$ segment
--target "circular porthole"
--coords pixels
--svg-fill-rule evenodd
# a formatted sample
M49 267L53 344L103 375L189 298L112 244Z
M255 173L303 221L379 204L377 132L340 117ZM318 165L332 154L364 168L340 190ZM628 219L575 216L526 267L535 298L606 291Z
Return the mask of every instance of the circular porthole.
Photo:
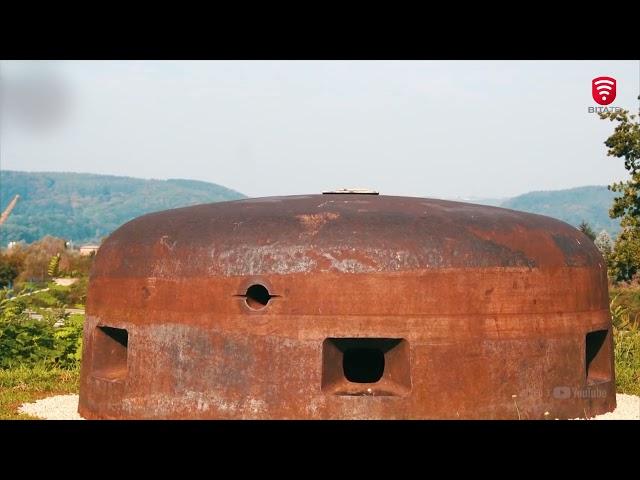
M258 310L266 307L272 297L267 288L260 284L255 284L248 287L245 296L246 303L251 309Z

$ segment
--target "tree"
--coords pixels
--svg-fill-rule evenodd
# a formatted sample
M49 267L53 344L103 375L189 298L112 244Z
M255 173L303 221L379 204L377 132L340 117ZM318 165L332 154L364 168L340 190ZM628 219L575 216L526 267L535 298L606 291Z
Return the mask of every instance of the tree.
M632 175L629 180L612 184L609 188L612 191L621 193L622 196L615 198L610 213L611 218L621 218L629 225L637 226L640 218L640 166L640 123L635 122L636 115L630 115L627 110L599 113L600 119L608 119L613 122L618 122L612 135L604 142L608 149L607 155L625 159L624 161L625 169Z
M600 119L607 119L613 122L617 122L613 133L604 143L608 148L607 155L619 158L624 158L624 166L631 176L627 181L615 183L609 186L610 190L622 194L614 199L614 203L609 212L610 218L621 218L621 224L622 230L617 239L610 260L610 274L616 281L630 280L640 268L640 123L636 122L636 115L632 115L627 110L599 113Z
M595 232L589 223L583 220L580 224L578 228L578 229L593 241L595 240L596 236Z
M604 258L608 260L612 252L613 248L613 243L611 238L607 231L603 230L596 236L594 242L595 244L602 254Z
M620 234L615 242L614 249L609 259L609 273L615 282L632 280L640 268L640 229L625 228Z
M0 288L11 287L22 269L24 257L18 249L9 253L0 252Z
M12 264L3 260L5 259L0 259L0 288L8 287L12 286L13 282L18 275L18 271L16 267Z
M48 277L48 271L52 257L57 255L65 250L65 241L60 239L49 236L46 236L40 240L29 245L25 249L25 255L23 268L18 277L17 281L45 281Z

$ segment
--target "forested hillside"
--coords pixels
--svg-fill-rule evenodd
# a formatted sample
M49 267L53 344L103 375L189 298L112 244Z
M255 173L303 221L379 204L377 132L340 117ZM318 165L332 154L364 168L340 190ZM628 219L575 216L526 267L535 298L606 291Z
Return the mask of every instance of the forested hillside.
M612 236L616 236L620 227L619 220L610 219L608 213L616 193L609 191L606 186L586 186L576 188L552 191L542 191L530 192L501 202L499 206L512 209L525 211L544 215L560 219L574 226L578 226L583 221L588 222L597 233L604 229Z
M77 243L96 242L127 221L146 213L195 204L245 198L242 194L216 184L191 180L148 180L125 177L72 173L35 173L12 171L0 171L0 208L5 208L16 193L20 195L20 200L10 217L0 230L0 244L5 247L9 241L20 240L30 243L48 235L71 240Z

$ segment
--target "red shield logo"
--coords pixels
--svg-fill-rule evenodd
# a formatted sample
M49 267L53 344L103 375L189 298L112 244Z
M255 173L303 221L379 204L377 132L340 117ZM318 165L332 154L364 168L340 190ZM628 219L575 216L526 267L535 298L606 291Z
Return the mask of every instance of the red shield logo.
M599 105L609 105L616 99L616 80L611 77L602 76L592 79L592 97Z

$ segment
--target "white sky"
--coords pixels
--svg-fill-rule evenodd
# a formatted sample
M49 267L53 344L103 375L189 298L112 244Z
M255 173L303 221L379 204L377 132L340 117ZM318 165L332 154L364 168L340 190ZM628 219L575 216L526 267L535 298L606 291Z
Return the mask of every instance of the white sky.
M214 182L254 196L308 193L343 187L377 188L381 193L450 198L512 196L529 191L609 183L626 177L622 160L606 157L605 139L614 127L586 110L595 104L591 97L591 79L597 76L613 76L619 84L615 105L638 111L639 61L209 61L123 62L69 61L44 64L64 81L71 93L69 108L52 129L38 133L19 128L6 114L0 134L2 169L34 171L73 171L151 178L187 178ZM8 78L34 66L28 62L1 62L1 74Z

